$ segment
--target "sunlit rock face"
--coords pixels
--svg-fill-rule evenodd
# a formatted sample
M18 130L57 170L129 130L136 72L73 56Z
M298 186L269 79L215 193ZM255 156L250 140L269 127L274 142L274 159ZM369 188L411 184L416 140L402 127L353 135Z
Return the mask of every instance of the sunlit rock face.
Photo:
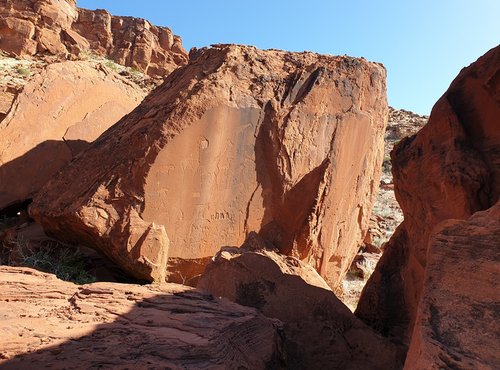
M49 232L62 238L83 241L101 250L133 275L150 280L163 278L167 269L170 279L186 282L200 274L208 260L223 246L240 245L251 231L256 231L282 253L295 256L311 265L333 286L338 284L348 268L364 236L374 196L377 190L383 153L383 138L387 115L385 87L385 70L381 65L360 59L278 51L262 51L252 47L219 45L212 48L192 51L189 65L177 70L135 110L105 133L82 155L69 166L36 197L31 213Z
M126 114L138 106L146 94L139 86L105 67L84 61L67 61L50 64L34 75L17 95L4 119L0 121L0 210L8 206L25 200L31 197L65 165L94 140Z

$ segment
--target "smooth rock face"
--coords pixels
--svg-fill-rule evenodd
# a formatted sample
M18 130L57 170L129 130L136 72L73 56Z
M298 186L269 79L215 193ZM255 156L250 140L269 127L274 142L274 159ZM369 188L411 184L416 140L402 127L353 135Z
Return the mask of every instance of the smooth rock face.
M78 56L83 52L91 52L108 57L120 64L133 67L152 76L165 76L178 67L187 63L187 55L178 36L173 35L169 28L152 26L148 21L136 18L111 16L106 10L90 10L77 8L75 0L0 0L0 49L16 56L22 56L48 53L53 55Z
M0 271L0 313L0 368L5 369L37 369L41 364L56 369L70 369L93 368L122 369L126 368L143 369L278 369L284 368L279 321L266 318L255 310L223 300L218 300L187 287L173 284L158 286L144 286L109 283L97 283L81 286L58 280L54 276L29 269L1 266Z
M337 285L348 268L364 236L374 196L377 190L383 151L383 133L387 117L385 89L385 71L382 66L359 59L277 51L261 51L251 47L220 45L213 48L193 51L189 65L177 70L134 111L101 136L86 152L69 166L36 197L30 212L47 230L61 238L83 241L98 248L133 275L148 279L160 278L164 272L165 245L160 241L169 238L169 271L189 280L188 270L176 270L175 261L199 261L215 254L221 245L241 245L250 231L256 231L283 253L296 256L314 266L332 287ZM76 175L81 181L72 181Z
M294 258L263 250L252 250L246 244L241 248L223 248L214 258L214 262L208 265L198 284L198 288L246 306L255 307L267 316L281 320L284 324L285 346L290 369L398 369L403 365L398 355L398 349L386 339L380 336L354 316L346 306L342 304L315 270Z
M23 201L30 197L46 183L58 171L91 142L117 121L137 106L142 100L146 93L136 85L101 65L97 66L87 62L68 62L50 64L45 70L31 79L17 96L8 114L0 123L0 209L14 203Z
M414 330L405 366L409 370L446 369L500 369L500 353L498 349L500 330L498 277L500 273L500 201L495 206L485 211L475 213L468 221L448 220L439 225L431 236L424 282Z
M429 237L437 223L449 219L467 219L475 212L487 209L497 202L500 192L500 47L496 47L461 72L444 95L435 105L427 125L416 135L403 140L392 152L392 157L395 192L404 214L405 219L387 245L385 253L363 292L356 315L385 335L408 343L414 325L418 303L420 298L427 264Z

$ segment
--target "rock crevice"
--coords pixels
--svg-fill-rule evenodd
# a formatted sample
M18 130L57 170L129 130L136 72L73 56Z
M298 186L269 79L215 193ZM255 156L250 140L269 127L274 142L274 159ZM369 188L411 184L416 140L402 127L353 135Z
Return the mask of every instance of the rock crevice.
M468 67L463 69L440 100L434 106L428 124L414 136L402 140L391 153L395 192L404 214L405 219L387 245L385 253L363 291L356 315L386 335L407 345L411 342L410 353L419 340L424 341L422 347L430 346L428 336L424 339L414 336L423 334L414 332L414 327L426 331L425 326L419 319L424 309L428 318L444 317L442 310L445 304L436 297L429 285L442 274L451 274L450 267L443 257L442 264L428 264L452 247L450 243L433 239L433 235L442 225L450 220L466 220L492 207L498 199L500 192L499 172L500 168L500 105L498 101L498 86L491 86L499 80L494 78L500 71L500 47L495 47ZM470 280L478 282L478 289L489 289L489 284L483 284L480 272L469 269L477 262L460 252L450 263L463 267ZM467 328L470 323L457 318L456 324ZM451 325L434 320L435 327ZM493 256L488 256L484 263L489 264ZM430 300L431 296L437 298L433 304ZM436 245L442 246L445 250L440 251ZM435 288L444 292L446 287ZM414 368L431 368L424 365ZM414 352L411 358L419 357ZM447 295L443 293L443 300L447 299ZM437 314L432 314L433 310L438 310ZM495 214L492 208L489 213Z

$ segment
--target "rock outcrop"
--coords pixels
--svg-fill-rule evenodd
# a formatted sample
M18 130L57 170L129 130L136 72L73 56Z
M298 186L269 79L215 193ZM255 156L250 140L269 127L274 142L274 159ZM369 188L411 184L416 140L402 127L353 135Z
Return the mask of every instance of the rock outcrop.
M430 238L424 283L414 329L405 366L407 370L468 369L496 369L500 367L500 353L497 348L500 330L498 277L500 273L500 201L495 206L485 211L477 212L466 221L448 220L439 225Z
M218 300L187 287L172 284L159 286L144 286L109 283L97 283L81 286L58 280L52 275L25 268L2 267L0 269L0 311L2 315L0 322L0 368L5 369L31 369L43 366L61 369L92 368L179 369L282 369L285 364L282 349L283 343L280 332L281 324L277 321L265 317L252 308L244 307L225 300Z
M499 199L500 187L500 47L496 47L461 72L441 99L434 106L428 124L416 135L402 140L391 153L396 196L402 208L405 218L386 247L386 251L363 292L356 314L382 333L408 344L413 329L424 282L424 275L429 261L434 259L435 248L429 249L429 238L437 224L448 219L466 220L475 212L488 209ZM469 276L470 280L479 282L481 278L474 273ZM457 262L468 263L457 258Z
M139 86L112 71L103 64L67 61L67 62L51 64L30 79L15 99L7 115L0 123L0 209L17 202L21 202L29 198L84 148L117 121L136 107L142 101L146 94Z
M288 257L266 250L252 250L249 244L262 246L265 242L253 243L248 242L241 248L224 248L217 254L200 279L198 287L218 297L223 297L243 305L257 308L266 316L279 319L284 325L285 346L290 367L294 369L382 369L386 370L402 368L402 361L397 348L360 321L346 306L342 304L315 270L292 257ZM251 236L249 241L254 241L256 237Z
M221 245L241 245L250 231L256 231L284 254L293 255L315 267L331 286L337 285L348 268L364 236L374 196L377 190L383 153L383 137L387 116L385 88L385 70L381 65L360 59L278 51L261 51L252 47L219 45L212 48L193 51L188 65L177 70L136 109L96 140L86 152L75 160L36 196L30 212L50 233L64 239L84 242L99 249L134 276L151 280L164 278L167 253L170 271L176 272L176 265L206 261L218 251ZM188 280L188 266L179 271Z
M0 49L15 56L30 56L38 54L46 54L79 57L81 53L90 52L109 57L117 63L135 68L151 76L163 77L178 67L187 63L187 54L183 48L180 37L173 35L169 28L152 26L148 21L136 18L112 16L105 10L90 10L77 8L75 0L0 0Z

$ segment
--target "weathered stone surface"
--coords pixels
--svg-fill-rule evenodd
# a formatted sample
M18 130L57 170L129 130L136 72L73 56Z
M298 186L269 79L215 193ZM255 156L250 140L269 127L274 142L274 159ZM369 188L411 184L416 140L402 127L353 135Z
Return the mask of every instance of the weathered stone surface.
M243 305L258 308L264 315L281 320L284 324L285 346L290 367L294 369L401 369L402 362L397 348L359 320L345 305L340 302L325 282L313 268L292 257L288 257L266 250L251 250L245 245L241 248L223 248L214 258L214 262L208 265L199 282L198 287L218 297L224 297Z
M497 348L500 337L500 293L498 289L498 278L500 274L500 201L495 206L485 211L477 212L466 221L448 220L437 226L430 238L425 277L412 338L405 366L407 370L441 369L445 368L460 369L500 369L500 353Z
M173 35L169 28L152 26L148 21L136 18L111 16L106 10L90 10L77 8L75 0L0 0L0 50L19 56L29 56L42 53L57 55L78 57L82 52L91 52L108 57L121 64L135 68L154 77L165 76L178 67L187 63L187 55L178 36Z
M385 253L363 292L356 314L384 334L408 343L414 325L418 303L420 299L427 262L429 239L433 229L439 222L449 219L467 219L475 212L489 208L499 199L500 187L500 46L491 50L470 66L462 70L443 97L434 106L428 123L417 135L404 139L392 152L393 172L396 196L402 208L405 219L387 245Z
M12 106L14 100L16 96L17 95L15 90L11 89L10 90L8 86L2 86L0 91L0 121L3 120L10 110Z
M0 123L0 209L13 203L23 201L30 197L79 152L102 133L141 102L146 93L136 85L101 65L97 66L87 62L68 62L50 64L46 69L32 78L14 100L8 114Z
M31 369L43 366L59 369L103 368L112 369L247 369L284 368L279 321L266 318L253 309L222 300L218 300L187 287L173 284L158 286L144 286L109 283L97 283L81 286L58 280L55 276L24 268L0 267L0 368L5 369Z
M332 287L337 285L348 268L365 233L373 198L377 190L383 151L383 134L387 116L385 89L385 69L380 65L359 59L277 51L261 51L252 47L220 45L212 48L194 51L189 65L177 70L134 111L105 133L81 156L76 159L36 197L30 213L50 232L63 239L78 239L98 248L132 274L148 279L166 267L161 263L162 243L146 244L142 237L155 225L164 225L170 242L169 261L190 261L213 256L221 245L241 245L250 231L255 230L283 253L296 256L314 266ZM144 250L148 250L148 260L143 260Z

